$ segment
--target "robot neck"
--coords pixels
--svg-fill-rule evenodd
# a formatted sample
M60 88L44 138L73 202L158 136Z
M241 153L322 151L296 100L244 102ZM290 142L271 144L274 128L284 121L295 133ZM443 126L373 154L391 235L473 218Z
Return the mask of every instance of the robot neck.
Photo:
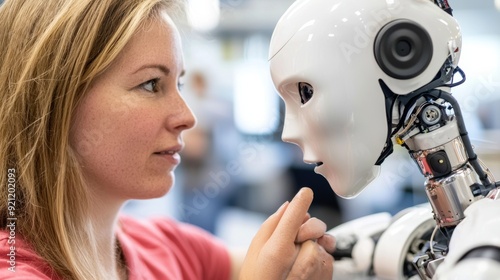
M433 210L436 223L441 227L454 227L465 218L464 212L466 208L476 201L491 195L491 192L497 189L498 185L489 181L491 176L485 167L481 165L473 149L467 134L458 103L449 93L438 89L433 89L423 94L410 103L395 105L406 109L399 115L404 119L403 125L393 133L395 142L405 147L426 179L426 193Z

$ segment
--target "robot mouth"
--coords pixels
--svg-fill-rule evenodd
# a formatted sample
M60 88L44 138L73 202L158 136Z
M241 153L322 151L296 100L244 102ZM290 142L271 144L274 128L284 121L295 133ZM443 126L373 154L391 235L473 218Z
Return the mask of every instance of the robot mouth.
M316 166L314 168L314 172L317 174L324 174L321 171L325 168L321 167L323 166L323 162L316 162L315 164Z

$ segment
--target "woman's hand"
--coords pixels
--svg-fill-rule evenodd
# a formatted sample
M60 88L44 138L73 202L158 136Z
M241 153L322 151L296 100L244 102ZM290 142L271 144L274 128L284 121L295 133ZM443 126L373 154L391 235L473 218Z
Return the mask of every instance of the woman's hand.
M240 276L241 280L256 279L260 280L297 279L332 279L333 269L333 258L327 251L332 252L335 242L332 236L324 234L327 226L318 219L308 217L307 211L312 201L313 195L312 190L308 188L302 188L290 203L286 203L265 221L253 239L244 261Z

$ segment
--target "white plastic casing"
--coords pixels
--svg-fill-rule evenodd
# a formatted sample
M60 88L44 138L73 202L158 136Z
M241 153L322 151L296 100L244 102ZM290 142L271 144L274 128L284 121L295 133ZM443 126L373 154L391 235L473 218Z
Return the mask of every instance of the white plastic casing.
M435 222L432 215L431 210L428 204L423 204L417 207L409 208L405 209L406 213L393 222L381 236L377 244L374 254L374 260L373 267L378 279L385 279L389 280L398 279L405 279L403 269L405 260L412 242L416 239L420 238L424 234L435 227Z
M438 268L433 278L441 280L456 279L473 279L477 280L490 279L498 279L500 274L500 263L494 260L490 260L486 258L468 259L459 262L460 258L472 249L483 246L491 246L500 247L500 217L500 200L486 199L481 199L468 207L465 211L466 218L455 228L449 246L449 253L443 262Z
M383 80L394 93L406 94L430 82L435 76L448 56L450 41L460 50L461 42L459 27L454 19L428 0L297 0L283 15L276 26L270 45L270 68L273 81L286 106L285 122L282 137L284 141L295 143L303 150L305 162L312 163L323 162L314 170L326 178L333 189L338 195L345 198L354 197L378 175L380 169L375 164L383 149L387 135L386 105L379 81ZM401 80L390 77L379 68L374 55L374 42L379 29L389 22L398 19L408 19L417 23L427 30L432 40L433 56L426 70L415 78ZM298 88L298 82L309 83L314 89L313 97L306 104L301 104ZM459 52L454 53L458 60Z

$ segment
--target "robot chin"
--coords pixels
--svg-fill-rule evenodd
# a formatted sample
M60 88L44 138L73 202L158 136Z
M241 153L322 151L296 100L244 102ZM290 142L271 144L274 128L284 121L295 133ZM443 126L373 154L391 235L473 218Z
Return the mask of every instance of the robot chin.
M373 166L364 172L356 171L352 170L348 171L344 170L344 171L335 170L324 163L319 165L314 169L315 173L322 175L328 182L330 186L337 195L343 198L347 199L351 199L357 197L361 191L375 179L379 176L380 172L380 166ZM357 176L355 177L351 174L366 174L363 176Z

